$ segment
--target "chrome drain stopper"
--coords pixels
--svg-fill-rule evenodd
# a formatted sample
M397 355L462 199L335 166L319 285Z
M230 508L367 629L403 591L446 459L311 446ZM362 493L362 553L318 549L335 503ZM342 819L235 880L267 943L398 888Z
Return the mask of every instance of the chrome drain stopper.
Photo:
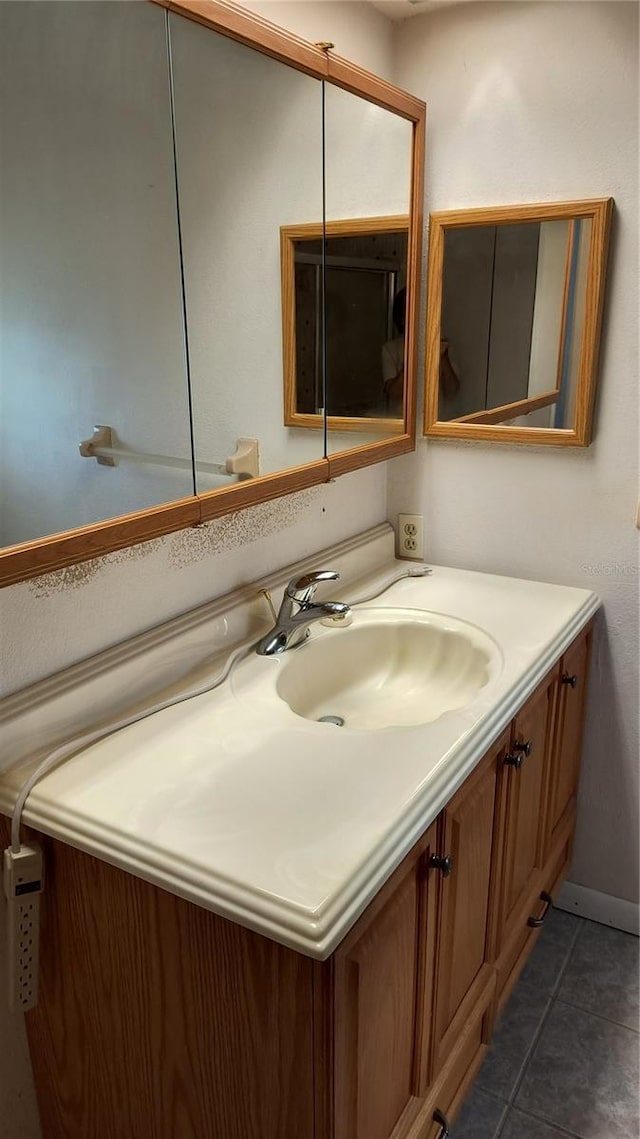
M317 722L324 723L328 723L332 724L336 726L344 726L345 721L342 717L335 715L329 715L331 714L319 717Z

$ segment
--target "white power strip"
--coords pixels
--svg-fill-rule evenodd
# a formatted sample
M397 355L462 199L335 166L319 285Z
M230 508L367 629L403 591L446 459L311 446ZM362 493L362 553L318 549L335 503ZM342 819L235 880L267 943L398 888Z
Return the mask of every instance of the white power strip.
M9 848L4 851L4 888L7 900L9 1005L13 1011L26 1011L34 1007L38 1000L39 926L40 895L43 889L43 863L42 852L37 842L29 846L22 845L18 852Z

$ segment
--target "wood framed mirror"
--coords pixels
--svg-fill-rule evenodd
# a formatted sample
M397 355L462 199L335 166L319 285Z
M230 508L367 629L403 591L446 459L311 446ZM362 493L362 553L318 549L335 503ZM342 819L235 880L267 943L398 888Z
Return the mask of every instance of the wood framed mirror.
M530 444L588 446L591 434L613 199L601 199L441 212L430 215L425 377L425 435Z
M92 5L6 4L1 7L3 213L0 228L3 267L2 390L0 586L11 584L315 485L415 448L415 366L422 218L425 104L339 57L325 45L312 45L231 3L214 0L147 0L146 4L116 5L98 0ZM284 428L279 229L290 219L322 219L327 138L322 121L328 90L351 97L368 121L383 113L407 130L406 332L403 413L388 430L367 436L340 435L340 448L331 450L322 418L314 431ZM234 459L257 437L259 462L239 471ZM256 197L264 184L269 187L269 211ZM399 213L395 206L376 205L375 213ZM286 166L287 143L299 164ZM351 188L357 217L359 190L357 181ZM287 181L291 197L279 215Z
M404 332L409 216L343 219L281 228L282 301L285 426L317 429L325 416L329 430L402 434L405 426L401 384L393 383L402 374L402 364L394 360L394 340ZM332 389L328 392L323 361ZM332 315L327 321L325 309Z

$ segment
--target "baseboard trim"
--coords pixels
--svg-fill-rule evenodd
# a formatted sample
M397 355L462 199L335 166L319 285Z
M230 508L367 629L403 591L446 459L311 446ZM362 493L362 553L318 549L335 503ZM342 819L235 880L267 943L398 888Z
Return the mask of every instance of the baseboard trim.
M556 908L577 914L582 917L601 923L638 936L640 932L640 908L638 904L570 882L564 882L555 904Z

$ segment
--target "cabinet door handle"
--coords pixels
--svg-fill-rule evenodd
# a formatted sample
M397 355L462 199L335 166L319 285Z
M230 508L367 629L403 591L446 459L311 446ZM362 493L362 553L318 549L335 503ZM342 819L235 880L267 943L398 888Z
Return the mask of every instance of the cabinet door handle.
M553 899L546 891L541 891L540 898L545 904L542 914L538 918L532 917L528 917L528 926L535 928L537 928L543 925L553 905Z
M442 870L443 877L448 877L451 873L453 869L453 859L449 856L442 856L433 854L430 859L429 866Z
M531 755L533 743L529 740L520 742L515 742L513 746L515 751L523 754L523 756L528 757Z
M522 765L522 756L510 753L504 756L504 764L514 767L514 768L519 770Z
M578 681L577 675L571 675L564 673L561 680L561 684L567 685L574 689L576 688Z
M448 1121L444 1113L437 1109L433 1113L433 1121L441 1125L441 1130L437 1138L438 1139L449 1139L450 1133L450 1129Z

